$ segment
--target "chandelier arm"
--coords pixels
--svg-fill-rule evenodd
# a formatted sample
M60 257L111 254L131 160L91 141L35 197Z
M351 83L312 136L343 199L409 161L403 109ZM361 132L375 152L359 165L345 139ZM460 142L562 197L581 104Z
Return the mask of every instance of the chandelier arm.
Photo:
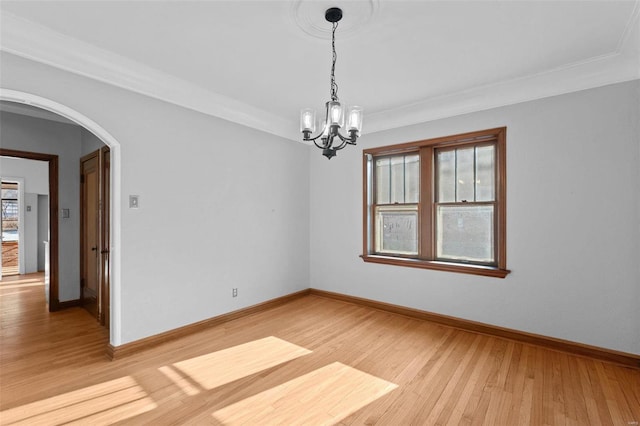
M317 135L319 136L313 139L312 140L315 146L321 149L324 149L326 146L319 145L316 141L320 135Z
M319 149L324 149L330 146L333 141L333 136L329 135L326 136L326 139L322 138L323 143L324 144L320 145L315 141L322 136L324 136L324 132L322 132L313 138L307 139L308 141L312 141L316 147L321 148Z
M356 145L356 141L357 135L355 138L347 137L343 136L342 134L338 133L337 135L344 143L352 145Z
M333 148L333 149L337 151L340 150L341 150L347 146L347 143L343 142L342 144L337 147Z
M316 136L312 138L303 139L306 141L310 141L314 142L318 147L317 143L315 143L316 140L322 136L323 136L324 132L325 131L322 131Z
M357 143L356 144L356 139L349 138L345 138L345 142L350 145L356 145Z
M341 144L339 146L335 147L332 148L335 150L340 150L344 148L345 148L348 143L348 140L341 135L339 133L338 135L341 140Z

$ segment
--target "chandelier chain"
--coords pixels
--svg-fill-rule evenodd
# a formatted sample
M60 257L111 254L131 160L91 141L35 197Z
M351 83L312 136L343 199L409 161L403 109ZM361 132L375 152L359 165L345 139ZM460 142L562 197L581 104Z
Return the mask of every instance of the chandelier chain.
M331 79L331 88L330 92L332 101L338 101L338 96L337 92L338 90L338 86L335 80L335 68L337 57L335 46L335 33L338 26L338 22L333 22L332 39L332 56Z

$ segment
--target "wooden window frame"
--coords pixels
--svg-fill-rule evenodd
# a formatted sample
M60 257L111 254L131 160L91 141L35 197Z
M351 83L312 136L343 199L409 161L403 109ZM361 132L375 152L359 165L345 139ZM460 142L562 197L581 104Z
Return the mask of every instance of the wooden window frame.
M492 129L380 147L363 150L363 250L361 258L366 262L412 267L503 278L510 273L506 265L506 127ZM495 202L494 220L496 266L491 266L440 260L435 259L435 180L435 150L441 148L452 148L480 144L492 143L496 146ZM375 247L373 222L375 205L372 200L375 192L373 165L373 158L406 154L420 153L420 200L418 204L419 226L419 255L415 257L376 254L373 248Z

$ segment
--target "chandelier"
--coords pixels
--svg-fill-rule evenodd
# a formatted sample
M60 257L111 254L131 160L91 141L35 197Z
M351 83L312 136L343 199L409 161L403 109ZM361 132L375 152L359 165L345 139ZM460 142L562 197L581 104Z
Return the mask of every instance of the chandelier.
M352 106L345 109L338 99L338 86L335 81L335 68L337 56L335 48L335 33L343 11L339 8L328 8L325 13L325 19L333 24L332 33L332 62L330 78L330 101L326 102L325 120L319 134L314 137L310 136L316 131L316 112L312 109L302 109L300 117L300 127L304 141L312 141L319 148L323 150L323 155L330 159L335 156L337 151L342 149L348 145L355 145L362 127L363 111L360 106ZM344 128L346 116L348 137L341 134L340 129Z

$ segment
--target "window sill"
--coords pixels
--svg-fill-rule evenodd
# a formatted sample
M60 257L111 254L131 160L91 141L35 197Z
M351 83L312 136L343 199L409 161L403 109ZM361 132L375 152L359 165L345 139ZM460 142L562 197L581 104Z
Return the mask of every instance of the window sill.
M411 259L378 255L361 255L360 257L366 262L385 264L400 266L428 269L477 275L500 278L504 278L512 271L505 269L501 269L496 267L492 267L476 265L448 262Z

